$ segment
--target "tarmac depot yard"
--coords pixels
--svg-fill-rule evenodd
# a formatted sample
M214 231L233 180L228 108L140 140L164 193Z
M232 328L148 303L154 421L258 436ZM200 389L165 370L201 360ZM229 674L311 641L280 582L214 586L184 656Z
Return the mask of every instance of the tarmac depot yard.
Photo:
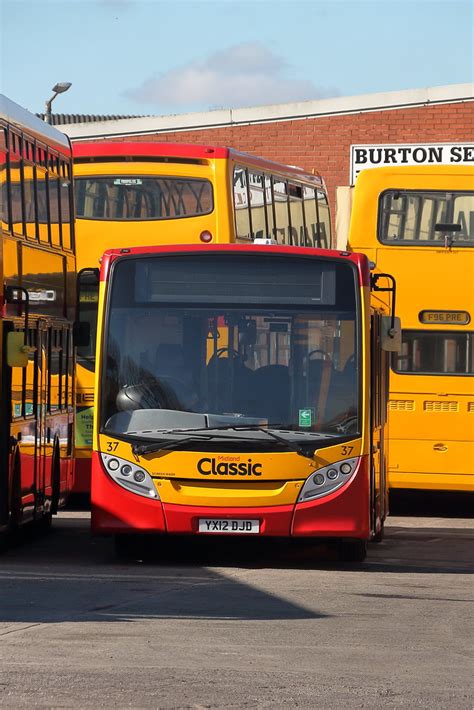
M440 708L473 709L472 615L473 521L466 517L419 517L401 513L388 518L384 542L371 545L365 564L340 566L323 546L292 544L269 540L163 539L150 541L144 557L122 561L115 557L111 540L90 537L88 511L70 511L59 514L50 533L18 543L0 557L0 706L8 708L128 708Z

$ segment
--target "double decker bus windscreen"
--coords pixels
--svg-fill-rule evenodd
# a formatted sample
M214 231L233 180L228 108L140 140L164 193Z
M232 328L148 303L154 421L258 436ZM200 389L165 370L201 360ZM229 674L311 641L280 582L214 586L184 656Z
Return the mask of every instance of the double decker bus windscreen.
M183 177L155 177L135 175L124 176L76 178L76 214L79 219L110 220L122 221L133 220L160 220L184 218L210 214L213 209L213 192L211 183L207 180Z
M111 269L107 315L105 351L103 355L101 423L102 430L113 434L137 433L135 411L146 410L147 429L159 430L167 427L164 412L173 412L174 426L188 427L189 413L226 418L226 422L259 425L293 432L320 433L345 436L359 433L359 411L358 292L356 271L350 264L322 258L225 255L154 256L121 258Z

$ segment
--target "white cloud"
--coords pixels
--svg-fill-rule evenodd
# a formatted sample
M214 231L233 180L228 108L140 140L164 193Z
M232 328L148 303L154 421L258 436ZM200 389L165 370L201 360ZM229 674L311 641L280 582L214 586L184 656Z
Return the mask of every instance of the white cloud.
M239 107L307 100L337 95L337 90L318 87L310 80L285 78L286 61L272 52L259 42L253 42L235 46L228 49L216 52L203 61L194 62L151 77L145 81L138 87L127 91L126 96L144 104L182 108Z

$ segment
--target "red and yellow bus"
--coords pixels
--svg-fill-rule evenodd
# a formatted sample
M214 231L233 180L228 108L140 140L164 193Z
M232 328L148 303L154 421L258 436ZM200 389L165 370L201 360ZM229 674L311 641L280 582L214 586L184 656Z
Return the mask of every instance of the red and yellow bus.
M209 146L163 143L104 142L74 143L77 254L83 315L90 322L92 337L88 346L78 348L76 442L76 492L89 490L94 398L93 389L97 303L97 280L90 267L99 267L99 259L106 249L142 245L197 243L216 244L237 242L250 243L256 238L271 237L280 243L329 247L331 242L329 211L325 185L319 176L229 149Z
M357 178L353 194L349 241L350 249L364 253L382 270L389 270L397 280L397 311L403 326L401 351L392 355L390 379L389 425L390 435L389 486L393 489L420 489L446 491L474 491L474 451L473 428L474 398L474 287L474 169L466 165L431 165L406 167L397 166L364 170Z
M72 333L75 304L75 264L73 222L72 152L66 137L2 95L0 101L1 210L0 279L2 286L0 303L0 536L26 522L35 521L49 523L51 517L64 502L73 484L74 360Z
M385 443L388 360L393 325L365 256L313 248L254 244L250 245L187 245L109 250L104 256L101 267L95 393L96 406L92 466L92 527L95 534L116 534L119 547L137 532L198 535L227 534L337 539L342 558L363 560L368 539L381 537L386 513Z

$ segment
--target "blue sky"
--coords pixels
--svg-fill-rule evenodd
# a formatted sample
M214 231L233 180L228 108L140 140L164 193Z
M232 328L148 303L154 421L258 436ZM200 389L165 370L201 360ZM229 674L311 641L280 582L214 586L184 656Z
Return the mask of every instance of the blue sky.
M217 2L190 0L0 0L1 64L1 91L33 112L44 110L44 101L51 96L51 87L58 81L72 81L70 92L58 97L53 104L54 112L109 114L168 114L228 107L248 106L469 82L473 80L473 3L466 0L352 0L221 0Z

